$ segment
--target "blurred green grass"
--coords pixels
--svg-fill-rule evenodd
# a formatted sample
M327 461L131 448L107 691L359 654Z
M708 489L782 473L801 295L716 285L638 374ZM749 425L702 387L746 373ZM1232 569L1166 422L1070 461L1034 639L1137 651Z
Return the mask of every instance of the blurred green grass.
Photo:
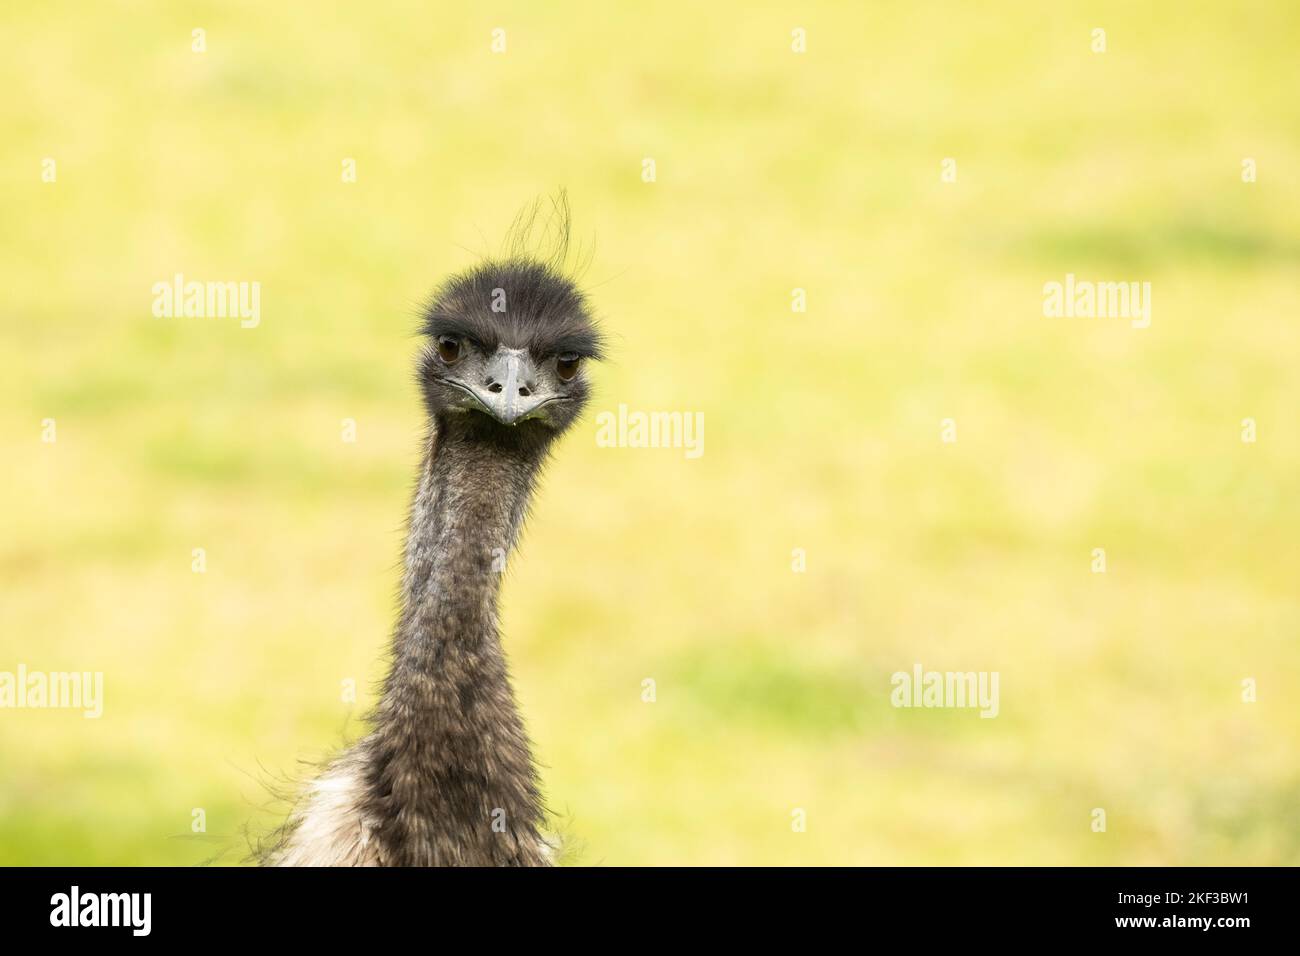
M557 454L505 592L504 634L551 804L583 863L1275 864L1300 862L1300 610L1296 590L1300 495L1298 268L1300 13L1284 4L995 3L967 9L938 4L600 7L506 3L485 11L382 2L330 11L310 4L51 4L3 11L0 440L4 465L0 666L105 671L104 718L59 711L0 711L0 863L236 863L245 826L273 818L260 781L334 748L368 705L392 619L401 529L422 424L411 374L415 306L439 278L493 248L521 205L567 185L579 236L597 242L587 282L616 344L593 409L703 410L706 453L596 448L590 415ZM891 709L889 675L912 666L1001 672L1001 715ZM151 318L151 284L174 275L262 282L262 323ZM1065 275L1153 283L1153 324L1042 318L1041 287ZM1091 548L1107 548L1108 574L1089 573ZM1258 679L1259 703L1240 702L1242 678ZM808 53L789 51L793 27L808 29ZM1239 441L1242 418L1259 421L1257 444ZM790 313L792 288L807 289L808 313ZM1259 182L1240 182L1242 158L1258 160ZM1108 832L1090 832L1091 808L1107 809ZM507 29L507 53L489 52L492 28ZM808 572L790 573L791 549L806 548ZM191 809L205 809L208 834L190 833ZM190 573L194 547L207 549L208 573ZM1108 52L1090 52L1092 28L1107 29ZM939 181L942 158L958 160L957 182ZM57 183L40 182L42 158L57 159ZM340 182L342 158L357 159L357 183ZM358 442L340 442L342 418L357 420ZM192 28L207 30L207 53L190 52ZM53 417L59 441L40 443L41 419ZM958 442L939 442L942 419L957 421ZM645 156L657 159L658 182L640 181ZM794 807L808 811L807 833L791 832Z

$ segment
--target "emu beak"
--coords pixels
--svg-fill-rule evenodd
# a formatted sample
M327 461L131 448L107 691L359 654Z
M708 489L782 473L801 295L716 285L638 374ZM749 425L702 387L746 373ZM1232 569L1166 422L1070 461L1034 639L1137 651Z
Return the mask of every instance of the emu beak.
M473 389L476 396L490 414L502 424L513 425L526 419L553 395L539 393L537 370L526 349L508 349L503 346L489 360L485 369L483 387Z

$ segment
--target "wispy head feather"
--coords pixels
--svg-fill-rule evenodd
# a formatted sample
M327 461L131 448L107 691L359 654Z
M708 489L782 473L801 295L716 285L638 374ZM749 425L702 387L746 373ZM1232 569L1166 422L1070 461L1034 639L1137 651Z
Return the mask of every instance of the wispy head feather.
M509 231L503 257L488 260L447 280L436 290L423 311L422 333L432 338L448 335L469 339L488 351L503 343L513 348L526 348L540 358L570 352L589 358L600 358L604 353L603 339L577 282L579 275L590 263L591 251L575 250L571 243L571 218L566 194L562 190L548 200L536 200L519 213Z

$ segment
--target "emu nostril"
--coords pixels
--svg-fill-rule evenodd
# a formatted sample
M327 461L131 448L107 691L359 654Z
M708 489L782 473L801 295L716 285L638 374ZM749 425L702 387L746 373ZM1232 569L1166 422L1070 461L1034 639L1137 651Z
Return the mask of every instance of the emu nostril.
M495 382L488 385L488 391L492 393L500 393L502 390L502 384Z
M520 396L524 396L526 397L531 395L531 392L528 386L524 385L520 385L518 391Z

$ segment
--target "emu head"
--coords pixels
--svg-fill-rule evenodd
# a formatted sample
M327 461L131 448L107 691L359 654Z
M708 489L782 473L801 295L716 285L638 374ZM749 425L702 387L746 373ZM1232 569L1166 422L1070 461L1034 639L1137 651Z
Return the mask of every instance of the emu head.
M574 421L590 396L585 365L602 355L602 341L580 290L553 266L526 257L485 263L450 279L437 291L425 311L422 331L429 339L419 361L419 376L426 407L435 421L455 423L484 439L545 441L559 434Z

